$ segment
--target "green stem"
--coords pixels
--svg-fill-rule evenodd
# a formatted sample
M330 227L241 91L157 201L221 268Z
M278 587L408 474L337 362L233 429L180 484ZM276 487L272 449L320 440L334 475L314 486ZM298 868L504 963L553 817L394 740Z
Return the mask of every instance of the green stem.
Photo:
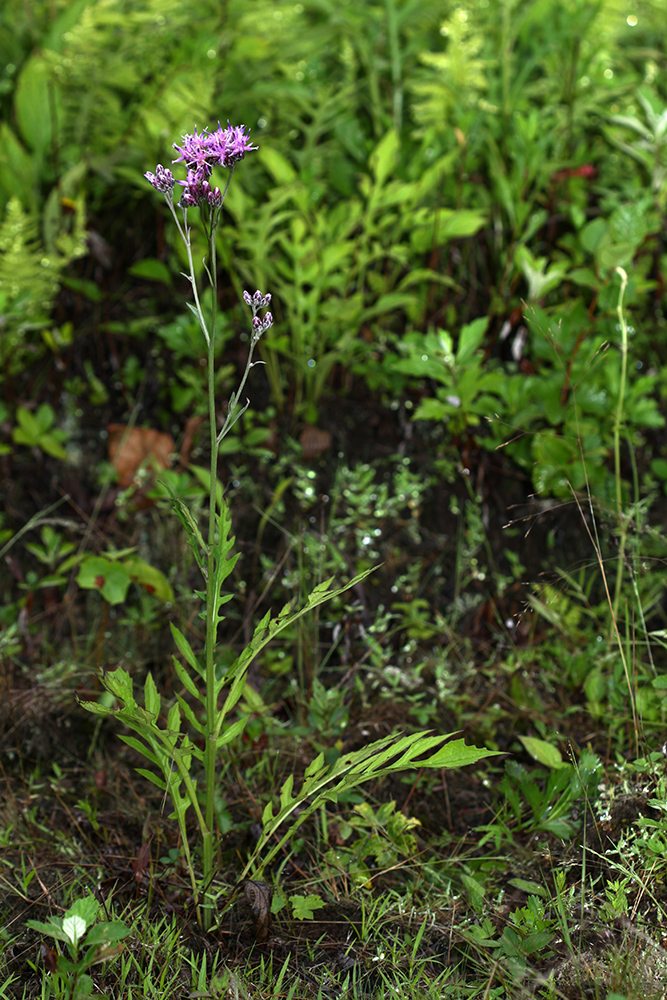
M215 652L217 641L217 615L215 553L218 442L216 420L215 393L215 326L217 307L217 285L215 239L215 225L211 225L209 237L209 251L211 263L212 298L213 302L211 335L208 341L208 396L210 447L210 484L207 547L206 615L205 660L206 709L206 740L204 757L206 802L205 807L205 824L202 829L203 849L203 879L206 886L202 918L204 930L209 930L211 922L210 889L213 872L213 833L216 755L215 727L216 717Z
M619 549L614 597L612 611L616 619L620 598L623 578L624 556L629 528L629 520L625 515L623 509L623 497L620 454L621 433L623 422L625 389L627 380L628 348L628 334L623 309L623 299L628 280L626 272L618 266L616 270L621 279L617 310L621 334L621 372L617 407L613 433L614 445L614 461L616 488L616 505L619 530Z

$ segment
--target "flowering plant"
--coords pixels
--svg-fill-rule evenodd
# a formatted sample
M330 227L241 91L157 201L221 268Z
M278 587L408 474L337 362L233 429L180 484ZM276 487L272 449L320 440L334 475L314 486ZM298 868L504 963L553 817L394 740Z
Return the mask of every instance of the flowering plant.
M205 537L187 505L172 495L172 505L184 527L207 589L202 594L206 625L203 664L180 629L171 626L174 642L187 667L174 655L174 668L183 689L163 720L160 696L150 672L144 684L144 707L135 702L131 675L121 668L103 674L102 683L120 707L84 702L84 707L98 715L115 717L140 737L124 735L120 738L143 755L153 768L138 770L170 797L178 823L198 914L204 929L211 926L213 906L211 887L214 871L216 766L219 756L244 729L248 717L228 720L243 695L248 667L272 638L312 609L361 582L372 570L361 573L341 588L334 590L332 578L318 585L298 611L290 601L273 619L268 612L256 627L251 641L226 671L216 670L217 630L222 619L221 608L233 595L222 593L222 585L233 571L239 556L234 554L230 510L217 482L217 466L220 443L246 409L240 399L253 364L253 353L262 335L272 324L269 294L244 292L243 299L252 312L250 344L245 369L238 388L230 397L226 418L218 431L214 393L214 355L217 290L215 233L234 168L253 147L244 126L229 126L184 136L181 144L173 144L187 172L185 181L176 181L171 170L159 165L144 176L164 197L186 249L194 304L188 304L198 319L208 348L208 394L210 449L210 490L207 531ZM442 745L446 737L419 733L396 739L388 737L326 765L321 754L307 767L301 788L293 793L293 775L282 786L277 812L270 801L263 812L263 832L240 878L260 873L313 811L355 785L407 767L454 767L473 762L490 753L454 740ZM204 318L193 263L188 210L200 208L208 246L206 270L212 290L211 325ZM200 836L202 874L200 878L191 851L185 820L188 809L194 811ZM214 166L230 171L223 191L210 185ZM183 188L178 205L173 205L176 184ZM278 842L274 835L290 820L290 824Z

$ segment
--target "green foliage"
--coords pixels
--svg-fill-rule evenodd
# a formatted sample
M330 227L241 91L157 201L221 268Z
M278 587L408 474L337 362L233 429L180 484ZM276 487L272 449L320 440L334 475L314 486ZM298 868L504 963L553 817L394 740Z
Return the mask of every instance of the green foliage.
M62 443L66 438L65 433L53 426L55 422L55 413L49 404L43 403L34 414L24 407L19 407L16 414L18 426L13 430L13 440L17 444L40 449L53 457L60 459L67 459L67 453Z
M4 219L0 225L0 311L3 315L4 328L0 340L0 380L18 371L44 347L33 334L46 334L51 323L50 314L63 272L71 262L85 253L84 241L83 202L76 204L71 228L56 230L52 235L51 245L44 245L39 238L37 216L23 208L17 198L12 198L6 206Z
M44 996L80 1000L91 995L95 989L95 985L88 972L93 966L117 957L123 950L122 940L130 934L130 929L120 921L97 921L100 905L91 895L78 899L67 909L62 917L54 917L47 921L27 920L26 925L41 934L65 944L70 957L66 958L60 954L54 955L53 966L44 976Z
M581 822L570 817L575 805L581 798L587 802L596 801L602 765L598 757L589 751L584 751L576 765L556 760L552 749L548 755L550 772L544 782L537 780L538 776L528 771L516 761L508 761L505 767L505 775L499 785L519 829L547 831L564 838L573 836ZM526 749L533 755L545 756L544 741L531 739ZM524 802L530 807L530 815L526 816Z
M136 556L124 552L95 556L85 556L81 562L77 577L77 584L84 589L97 590L110 605L117 605L125 601L130 584L134 582L163 601L173 602L174 598L172 587L164 575L157 569Z

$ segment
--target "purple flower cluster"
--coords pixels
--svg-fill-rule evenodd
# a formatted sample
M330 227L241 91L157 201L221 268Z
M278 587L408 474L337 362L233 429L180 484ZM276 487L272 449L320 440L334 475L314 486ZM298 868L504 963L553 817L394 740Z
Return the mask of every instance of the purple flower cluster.
M244 302L251 307L253 315L252 323L254 343L258 340L264 332L270 328L273 324L273 318L271 312L266 312L263 318L258 315L259 311L269 305L271 301L271 293L264 295L258 290L252 295L245 289L243 295Z
M171 171L158 164L155 174L148 172L143 175L155 189L170 196L176 182L184 188L179 205L183 208L199 206L206 204L212 209L221 208L223 197L219 187L211 188L209 178L214 166L231 168L249 152L259 148L250 143L247 126L233 126L228 122L226 129L218 123L218 129L212 132L206 129L198 133L184 135L181 144L173 143L178 155L173 163L183 162L187 169L187 180L175 182Z

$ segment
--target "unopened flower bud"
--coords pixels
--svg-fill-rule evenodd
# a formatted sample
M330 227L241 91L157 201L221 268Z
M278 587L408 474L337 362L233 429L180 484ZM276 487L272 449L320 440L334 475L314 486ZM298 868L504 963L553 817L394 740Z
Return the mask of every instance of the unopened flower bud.
M252 322L253 330L257 332L261 332L262 330L263 322L261 318L257 316L253 316Z
M175 181L172 172L158 163L155 173L147 172L144 175L149 182L154 188L162 193L169 193L174 189Z
M253 305L252 304L252 298L250 294L247 290L243 290L243 299L245 303L249 306Z
M262 327L262 332L264 332L270 328L273 324L273 318L271 313L267 312L263 318Z
M253 303L257 308L261 307L263 298L262 293L258 290L256 290L253 296Z
M197 199L193 195L189 189L185 189L182 194L181 198L178 204L182 208L189 208L196 207L198 203Z

